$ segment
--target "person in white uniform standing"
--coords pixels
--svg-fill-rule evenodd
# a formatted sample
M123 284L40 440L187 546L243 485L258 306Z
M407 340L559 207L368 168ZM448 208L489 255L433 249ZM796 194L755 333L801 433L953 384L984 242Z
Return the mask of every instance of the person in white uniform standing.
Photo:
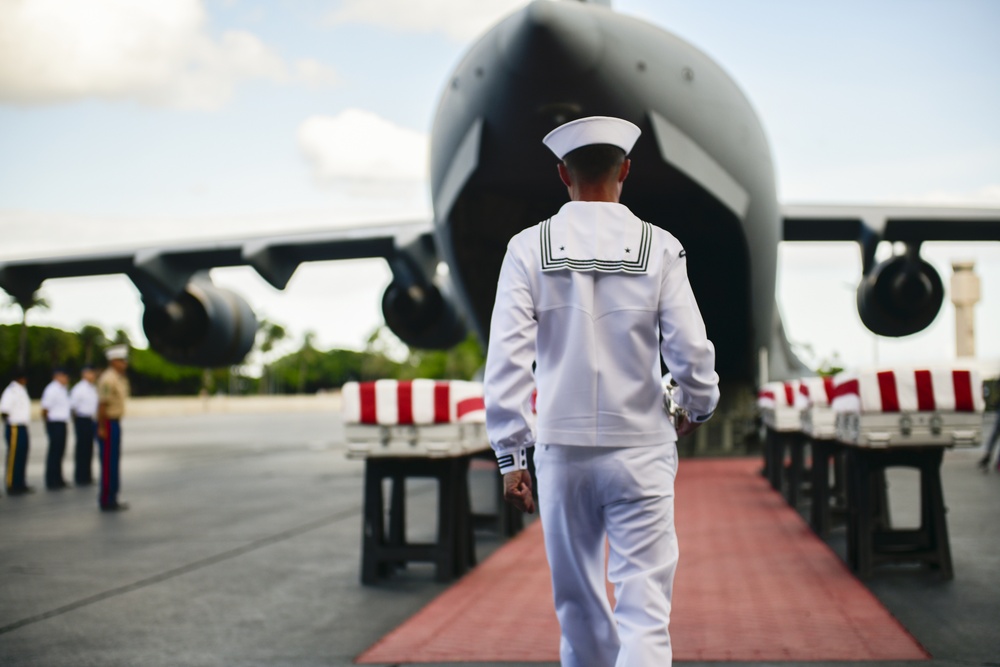
M66 447L67 427L70 416L70 400L67 388L69 380L66 371L60 368L53 371L53 379L44 389L40 400L40 404L48 438L48 449L46 461L45 483L48 490L59 490L68 487L63 476L62 465Z
M0 414L2 414L7 445L7 455L5 484L9 495L18 495L32 492L34 488L27 485L25 475L29 449L30 398L26 388L28 380L27 370L19 368L14 371L12 380L0 396Z
M79 486L87 486L93 484L93 472L92 463L94 456L94 446L97 410L99 401L95 385L96 373L92 367L86 365L81 372L81 379L70 389L70 404L73 416L76 440L75 449L75 464L74 481Z
M627 158L641 131L627 120L591 116L557 127L542 140L560 160L558 171L571 199L553 217L512 237L502 265L492 318L485 374L486 425L503 477L506 499L524 511L534 512L531 478L527 470L527 449L534 446L540 513L561 635L560 656L563 667L617 665L670 666L672 655L668 626L678 549L673 520L677 436L690 433L711 416L719 400L715 355L687 277L685 250L672 234L638 219L618 200L632 163ZM681 409L674 424L665 409L660 369L661 354L678 386L671 397ZM605 588L605 539L609 546L607 577L614 585L616 605L612 612ZM532 415L532 394L537 388L537 416Z

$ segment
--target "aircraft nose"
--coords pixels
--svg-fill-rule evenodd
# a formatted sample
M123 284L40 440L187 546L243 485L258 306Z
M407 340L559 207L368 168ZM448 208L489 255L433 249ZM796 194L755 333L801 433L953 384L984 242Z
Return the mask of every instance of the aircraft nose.
M604 42L595 14L606 9L594 8L573 2L555 2L551 0L536 0L508 21L500 34L499 47L502 59L507 68L518 74L537 76L546 72L557 78L572 77L592 71L600 60Z

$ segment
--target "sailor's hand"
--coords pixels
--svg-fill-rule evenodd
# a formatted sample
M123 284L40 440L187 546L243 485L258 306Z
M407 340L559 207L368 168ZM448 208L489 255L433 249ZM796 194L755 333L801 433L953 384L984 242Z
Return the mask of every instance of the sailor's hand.
M677 412L676 419L675 428L678 436L685 436L694 432L701 424L690 420L686 412Z
M107 429L105 423L102 421L98 423L97 434L98 438L102 439L106 439L107 435Z
M532 490L531 476L527 470L517 470L505 474L503 477L504 491L504 499L518 509L529 514L533 514L535 509Z

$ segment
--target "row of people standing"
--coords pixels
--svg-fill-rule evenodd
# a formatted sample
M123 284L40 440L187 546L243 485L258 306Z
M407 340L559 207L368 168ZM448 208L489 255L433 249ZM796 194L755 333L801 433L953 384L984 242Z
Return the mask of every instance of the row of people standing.
M48 453L46 458L45 479L46 489L57 490L68 486L63 477L63 463L68 433L68 422L72 419L76 438L74 482L79 486L86 486L93 483L92 464L98 401L94 369L86 366L81 373L81 379L68 391L69 377L64 369L56 369L52 380L43 391L40 402L48 440Z
M52 380L42 393L40 405L48 439L45 473L45 485L48 490L59 490L69 487L63 476L63 463L68 435L68 423L72 417L76 439L74 481L79 487L93 484L92 464L95 434L99 442L101 478L99 505L103 511L118 511L127 509L127 504L118 501L121 433L120 423L129 389L126 373L128 363L127 346L119 345L107 349L108 367L95 382L96 371L89 367L83 369L80 380L69 390L69 375L62 369L55 369ZM28 426L30 419L30 399L27 389L27 372L19 368L11 382L0 397L0 412L3 416L8 451L5 484L9 495L20 495L34 491L26 482L26 468L30 445Z

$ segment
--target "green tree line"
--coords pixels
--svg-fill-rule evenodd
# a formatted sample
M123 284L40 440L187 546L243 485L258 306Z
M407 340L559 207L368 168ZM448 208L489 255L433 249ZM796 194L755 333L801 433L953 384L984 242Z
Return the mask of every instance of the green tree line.
M178 365L168 361L151 349L131 348L129 373L134 396L175 395L196 395L203 392L246 394L275 393L309 393L338 388L350 380L365 381L384 378L472 379L484 364L484 354L474 335L449 351L419 351L406 349L383 327L373 333L364 351L337 349L319 350L314 347L314 336L307 334L299 349L262 365L260 377L250 376L243 367L207 369ZM89 325L74 333L51 327L29 326L0 324L0 383L7 384L23 350L31 395L36 398L50 380L54 368L65 368L75 380L85 365L105 366L103 349L113 343L130 343L126 333L120 330L110 337L98 327ZM265 357L272 353L276 342L286 337L284 329L275 323L264 322L257 343L257 352ZM393 340L398 354L388 355L385 343L389 337Z

